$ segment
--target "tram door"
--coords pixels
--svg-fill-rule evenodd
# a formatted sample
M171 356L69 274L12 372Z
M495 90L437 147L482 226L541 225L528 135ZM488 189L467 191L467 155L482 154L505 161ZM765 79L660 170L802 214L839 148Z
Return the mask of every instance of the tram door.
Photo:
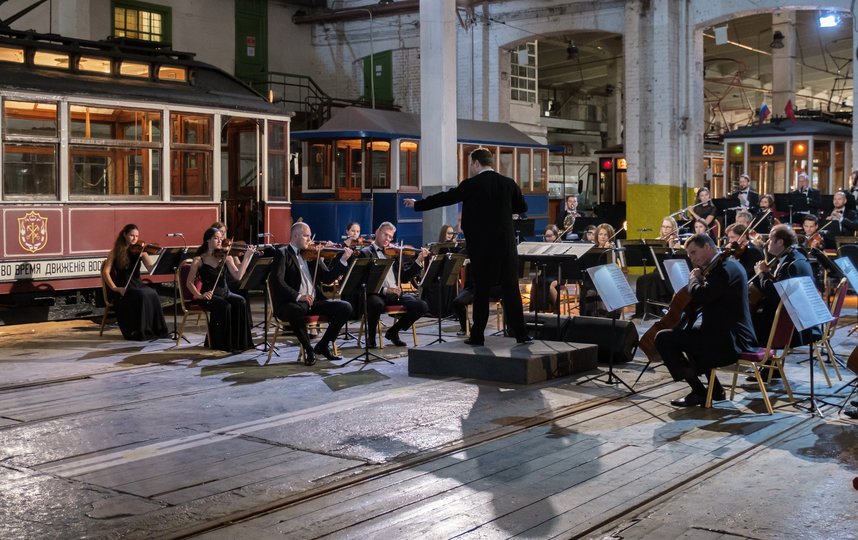
M224 209L224 217L228 230L228 236L236 240L242 240L253 244L257 243L257 236L261 229L260 186L259 174L261 159L261 129L254 120L234 117L226 121L222 137L222 175L226 175L222 182Z

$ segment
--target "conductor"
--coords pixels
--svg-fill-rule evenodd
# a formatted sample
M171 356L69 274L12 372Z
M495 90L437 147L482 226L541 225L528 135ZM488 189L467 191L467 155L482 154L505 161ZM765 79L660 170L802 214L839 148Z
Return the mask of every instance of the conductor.
M404 199L405 206L421 212L462 202L462 230L466 238L474 284L474 321L470 337L465 343L477 346L484 344L484 334L489 312L489 292L493 285L499 284L503 291L503 305L510 331L519 343L531 343L531 338L527 335L523 314L523 309L517 281L517 252L512 215L527 212L527 205L518 186L514 180L499 174L492 169L492 154L486 148L479 148L470 153L469 177L453 188L418 201L414 199Z

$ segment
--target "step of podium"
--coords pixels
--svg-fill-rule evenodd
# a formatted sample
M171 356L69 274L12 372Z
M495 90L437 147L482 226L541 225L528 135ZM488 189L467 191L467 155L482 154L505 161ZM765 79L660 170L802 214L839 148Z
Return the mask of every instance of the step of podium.
M598 345L537 340L530 344L520 345L510 338L488 337L484 346L475 347L458 340L408 350L408 366L410 375L450 376L519 384L532 384L594 369L597 365Z

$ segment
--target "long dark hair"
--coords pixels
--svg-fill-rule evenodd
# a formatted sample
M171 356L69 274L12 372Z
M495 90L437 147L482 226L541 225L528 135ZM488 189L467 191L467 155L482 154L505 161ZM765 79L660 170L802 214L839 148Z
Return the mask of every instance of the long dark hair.
M114 263L117 268L124 269L130 267L130 258L128 252L129 245L125 237L129 232L136 229L140 229L134 224L129 223L124 226L119 233L114 243L112 250L114 258Z
M446 224L441 227L439 233L438 242L440 243L447 242L446 236L448 230L452 230L455 237L455 229L452 225Z
M216 234L220 232L219 228L215 228L211 227L205 231L201 245L197 249L195 255L197 256L201 256L207 252L208 248L208 241Z

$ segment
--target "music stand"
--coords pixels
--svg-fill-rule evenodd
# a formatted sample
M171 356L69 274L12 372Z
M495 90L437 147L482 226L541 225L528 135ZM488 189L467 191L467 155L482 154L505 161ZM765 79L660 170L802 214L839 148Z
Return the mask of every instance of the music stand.
M438 337L427 345L446 342L442 336L442 318L441 314L443 301L443 292L447 287L455 286L460 271L465 261L465 256L448 253L446 254L433 256L425 270L418 286L422 289L423 287L432 283L438 283L438 289L437 299L438 309Z
M157 261L150 275L159 275L172 274L174 278L173 301L174 299L173 312L173 331L170 335L171 339L177 339L178 334L177 325L178 296L179 286L178 279L176 275L176 271L180 264L187 256L187 247L169 247L167 248L162 248ZM183 336L186 342L190 343L187 339Z
M830 322L833 318L827 307L818 293L811 277L807 276L802 276L773 283L782 301L784 306L796 329L799 332ZM827 405L837 406L815 398L813 354L814 348L809 343L810 394L808 398L794 403L795 407L823 417L817 401ZM806 405L801 403L807 401Z
M522 219L513 219L513 226L517 243L520 243L526 239L522 237L534 236L535 232L535 220L531 218L526 218Z
M264 328L264 344L261 352L266 352L268 348L269 307L267 289L267 280L273 259L273 257L260 257L252 260L243 277L238 284L238 289L247 291L254 290L260 290L264 292L263 296L264 302L264 315L262 324Z
M624 308L637 302L635 295L621 271L615 264L605 264L605 265L589 268L587 271L590 276L599 295L611 315L612 324L611 331L610 350L607 373L600 373L577 383L578 385L595 380L601 380L602 375L608 375L604 382L611 385L620 383L635 394L635 390L613 372L613 360L616 342L616 321L618 317L618 312Z
M357 291L361 291L363 301L365 326L364 343L364 352L355 357L350 359L339 367L345 366L353 361L361 360L366 364L376 360L393 364L390 360L369 351L368 336L370 331L375 332L375 328L369 329L367 298L369 294L378 294L395 259L354 258L344 278L340 291L341 296L349 297Z

